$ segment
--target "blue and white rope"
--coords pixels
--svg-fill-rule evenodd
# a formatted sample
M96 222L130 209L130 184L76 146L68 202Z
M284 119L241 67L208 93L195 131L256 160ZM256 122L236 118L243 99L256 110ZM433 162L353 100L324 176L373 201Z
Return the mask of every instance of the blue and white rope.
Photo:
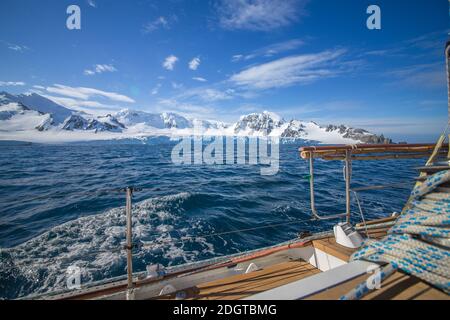
M389 263L382 270L382 279L386 278L397 269L417 277L450 294L450 253L449 249L450 239L450 193L436 190L442 184L450 181L450 170L445 170L437 173L428 178L425 182L415 187L411 194L411 199L404 212L399 218L394 226L388 231L388 235L382 240L375 240L369 239L365 242L363 247L352 255L351 260L365 260L380 263ZM371 290L364 281L340 299L359 299Z

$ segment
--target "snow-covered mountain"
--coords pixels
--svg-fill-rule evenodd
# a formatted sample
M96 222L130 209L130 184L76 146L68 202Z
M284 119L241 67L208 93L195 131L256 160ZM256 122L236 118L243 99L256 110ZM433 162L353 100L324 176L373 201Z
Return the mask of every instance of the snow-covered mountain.
M95 133L107 131L108 132L121 132L126 127L121 123L114 117L110 115L93 118L86 118L78 114L73 114L66 119L60 127L61 129L70 131L79 130L94 131Z
M284 120L274 113L265 111L262 113L253 113L248 115L242 116L238 122L234 126L234 133L238 135L269 135L275 130L279 128L284 126L285 122Z
M376 135L367 131L363 129L357 129L353 128L343 125L338 126L334 125L328 125L326 128L326 132L336 133L340 135L345 138L349 138L351 139L358 140L364 143L373 144L381 143L385 144L392 143L392 139L386 138L383 134L379 135Z
M159 129L170 128L178 128L180 129L192 127L192 122L181 116L174 113L163 113L159 114L155 113L148 113L146 112L127 109L124 109L113 115L118 121L126 126L132 126L140 124Z
M38 94L34 93L14 95L6 92L0 92L0 99L4 101L14 102L19 103L29 108L42 113L47 113L51 115L55 124L60 124L74 112Z
M218 121L209 120L189 119L175 113L151 113L127 109L103 116L96 116L70 110L55 103L37 94L12 95L2 91L0 95L0 139L6 139L40 141L61 139L61 141L108 139L137 138L163 135L172 137L177 136L197 134L200 127L204 135L241 136L269 136L287 139L301 139L315 141L321 143L391 143L390 139L369 132L363 129L357 129L342 125L338 126L334 125L323 127L314 122L306 122L294 119L287 121L273 112L254 113L242 116L236 123L228 124ZM37 130L42 133L36 135Z
M284 138L312 140L327 143L353 143L357 142L366 143L392 143L392 140L381 135L377 135L369 132L363 129L357 129L342 125L330 125L323 127L314 122L304 122L297 120L293 120L287 121L272 112L265 111L261 113L255 113L240 117L240 119L233 127L234 134L240 136L277 136Z
M14 102L1 103L0 99L0 132L3 131L11 132L12 131L26 131L24 130L32 131L36 130L40 131L44 131L48 129L53 123L53 119L50 114L47 114L32 110L20 103Z

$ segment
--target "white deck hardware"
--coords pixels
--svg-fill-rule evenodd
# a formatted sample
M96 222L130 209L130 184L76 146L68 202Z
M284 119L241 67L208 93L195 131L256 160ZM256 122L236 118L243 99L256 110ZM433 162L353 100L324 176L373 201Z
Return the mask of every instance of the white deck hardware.
M246 274L256 271L260 269L255 263L250 263L245 272L245 274Z
M177 291L175 287L173 285L169 284L165 286L164 286L162 290L160 291L159 296L167 295L173 293Z
M135 300L135 290L133 289L127 289L126 294L126 300Z
M337 243L348 248L358 248L363 244L363 239L361 235L355 230L351 224L347 223L339 223L333 227L335 238Z

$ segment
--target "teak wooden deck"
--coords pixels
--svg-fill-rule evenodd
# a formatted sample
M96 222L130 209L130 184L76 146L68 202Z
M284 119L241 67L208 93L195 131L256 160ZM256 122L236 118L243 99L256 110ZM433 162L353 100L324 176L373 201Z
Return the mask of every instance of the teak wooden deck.
M232 300L241 299L267 290L272 289L297 280L319 273L321 271L306 262L299 260L293 260L271 266L264 269L246 274L237 275L203 284L187 290L187 299L225 300ZM174 295L162 297L164 299L169 299L174 298Z
M381 288L366 295L362 300L449 300L449 296L441 291L432 287L418 278L405 274L402 272L396 272L389 277L381 284ZM364 275L346 282L339 285L306 298L306 300L336 300L354 288L360 283L366 280L369 275Z

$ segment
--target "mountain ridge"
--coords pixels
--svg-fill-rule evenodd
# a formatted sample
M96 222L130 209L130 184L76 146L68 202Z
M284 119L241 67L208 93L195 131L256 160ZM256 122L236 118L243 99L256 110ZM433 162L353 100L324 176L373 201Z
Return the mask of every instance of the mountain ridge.
M315 141L322 143L392 143L391 139L370 132L364 129L354 128L344 125L330 125L323 127L312 121L303 121L295 119L286 120L274 112L267 111L242 115L237 122L231 124L219 121L190 119L172 112L153 113L125 108L119 111L102 116L96 116L71 110L35 93L29 94L13 95L6 92L0 92L0 123L6 124L13 119L16 125L12 127L20 131L34 131L53 133L63 137L64 133L68 134L83 133L83 138L95 139L96 134L103 134L102 138L107 139L109 134L111 139L165 135L170 136L181 136L197 134L201 130L202 134L208 136L274 137L278 137L282 139L301 139ZM33 117L35 126L31 129L29 117ZM14 130L2 130L12 136ZM29 124L20 129L20 122Z

